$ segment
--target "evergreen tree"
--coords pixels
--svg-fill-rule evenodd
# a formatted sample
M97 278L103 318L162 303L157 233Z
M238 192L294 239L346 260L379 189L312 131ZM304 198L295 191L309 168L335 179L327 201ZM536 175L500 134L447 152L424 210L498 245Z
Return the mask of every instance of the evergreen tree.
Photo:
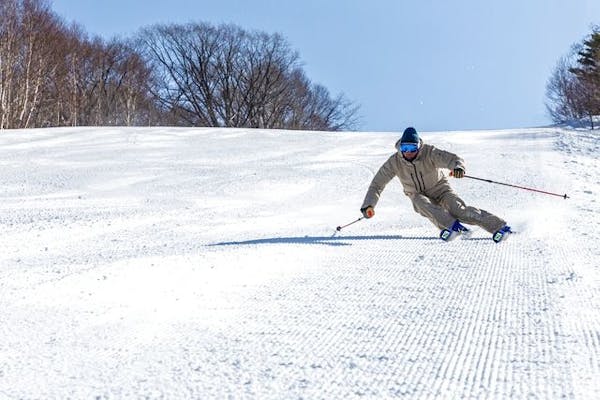
M570 70L576 77L582 88L582 101L586 114L590 119L593 126L593 117L600 115L600 28L596 27L591 35L587 39L583 41L583 45L581 49L578 53L578 66Z

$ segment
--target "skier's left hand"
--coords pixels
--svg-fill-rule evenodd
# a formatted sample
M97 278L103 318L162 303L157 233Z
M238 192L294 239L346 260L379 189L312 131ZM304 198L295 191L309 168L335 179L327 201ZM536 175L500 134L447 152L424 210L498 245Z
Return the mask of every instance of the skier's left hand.
M453 176L456 178L463 178L465 173L464 169L460 168L461 167L457 167L453 169Z
M368 219L373 217L375 214L374 209L373 207L369 205L369 206L360 209L360 210L363 215L363 217Z

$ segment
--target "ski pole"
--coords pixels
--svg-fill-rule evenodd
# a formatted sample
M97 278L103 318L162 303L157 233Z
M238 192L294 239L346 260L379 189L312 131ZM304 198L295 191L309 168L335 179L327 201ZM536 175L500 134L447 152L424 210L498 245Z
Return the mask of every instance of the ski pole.
M567 194L563 194L565 195L545 191L537 189L531 188L500 182L492 181L494 180L480 178L468 175L464 175L465 178L468 178L481 181L512 187L530 191L546 194L561 197L565 199L570 198ZM449 174L452 175L452 172Z
M363 217L361 217L356 220L352 222L342 226L338 226L336 229L338 232L347 227L355 223L360 221L361 220L365 218Z

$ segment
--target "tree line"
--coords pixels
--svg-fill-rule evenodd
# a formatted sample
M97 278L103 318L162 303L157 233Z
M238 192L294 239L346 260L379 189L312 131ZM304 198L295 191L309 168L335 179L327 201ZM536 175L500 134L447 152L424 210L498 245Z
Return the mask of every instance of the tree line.
M592 33L581 42L573 45L568 55L560 59L547 85L547 110L555 123L577 123L589 125L592 130L600 115L600 26L592 27Z
M269 128L317 130L340 130L357 128L359 107L342 95L333 96L324 86L311 82L303 70L299 55L281 35L254 31L250 32L234 25L214 25L203 23L156 25L144 28L132 38L105 40L97 36L89 36L81 26L74 24L69 25L52 10L47 0L0 0L0 129L64 126L111 125L133 126L152 125Z

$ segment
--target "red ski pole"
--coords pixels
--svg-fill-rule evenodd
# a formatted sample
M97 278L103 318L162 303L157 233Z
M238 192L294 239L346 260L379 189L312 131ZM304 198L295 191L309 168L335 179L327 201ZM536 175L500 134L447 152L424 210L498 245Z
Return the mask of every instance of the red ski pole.
M545 191L537 189L505 183L493 181L494 180L480 178L468 175L464 175L464 177L476 180L507 186L521 189L540 193L556 196L561 197L565 199L570 198L567 194L563 194L565 195ZM452 172L450 172L451 177L452 176Z

